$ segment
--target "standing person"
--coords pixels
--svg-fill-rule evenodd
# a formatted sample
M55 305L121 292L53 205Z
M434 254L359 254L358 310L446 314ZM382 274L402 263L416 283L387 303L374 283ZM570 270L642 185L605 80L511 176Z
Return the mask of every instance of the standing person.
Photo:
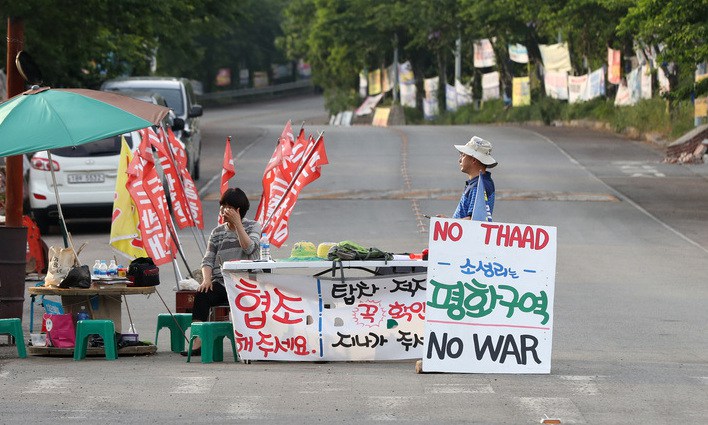
M192 315L194 322L207 321L211 306L229 304L220 265L225 261L259 258L259 242L261 235L261 226L258 222L244 218L250 205L246 195L240 188L229 188L223 194L220 200L220 206L219 215L223 218L224 224L217 226L210 235L206 252L201 265L203 278L195 296ZM198 339L193 342L192 355L197 356L201 355L201 341ZM183 350L182 355L187 357L187 352Z
M477 191L480 172L483 176L483 183L490 211L490 216L493 212L495 197L495 186L490 173L487 169L495 167L498 163L491 155L492 147L491 143L474 135L466 145L453 145L460 153L459 163L461 172L467 174L468 178L463 194L452 218L465 219L471 219L473 212L474 201Z

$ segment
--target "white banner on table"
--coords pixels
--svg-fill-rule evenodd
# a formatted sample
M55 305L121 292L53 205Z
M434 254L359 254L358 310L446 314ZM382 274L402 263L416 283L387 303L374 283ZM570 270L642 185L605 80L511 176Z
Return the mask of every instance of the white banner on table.
M556 263L556 228L552 227L433 218L430 227L424 357L423 371L478 373L550 373L552 344L554 291Z
M228 272L224 275L239 356L245 360L318 361L385 360L414 359L422 357L425 308L425 274L403 274L347 279L277 274L259 274L257 282L244 273Z

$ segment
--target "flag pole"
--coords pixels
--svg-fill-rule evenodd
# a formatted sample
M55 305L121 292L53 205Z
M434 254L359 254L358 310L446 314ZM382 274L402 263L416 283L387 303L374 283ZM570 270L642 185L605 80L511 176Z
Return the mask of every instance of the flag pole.
M313 156L317 146L323 138L324 131L320 132L307 157L303 160L293 176L288 186L284 192L278 203L270 215L264 222L262 229L265 230L268 226L273 216L278 210L282 204L287 194L292 188L295 182L301 173L304 168L312 157Z

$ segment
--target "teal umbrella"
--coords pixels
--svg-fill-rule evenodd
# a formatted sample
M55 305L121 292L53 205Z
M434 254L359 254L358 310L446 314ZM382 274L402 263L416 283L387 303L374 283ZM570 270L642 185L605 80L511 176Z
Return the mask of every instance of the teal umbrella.
M39 88L35 87L0 104L0 157L78 145L158 124L166 115L170 109L114 93L83 89L52 89L47 87Z
M55 89L33 86L32 89L13 97L0 105L0 157L16 155L47 150L51 164L51 149L74 146L159 124L169 111L167 108L114 93L83 89ZM50 168L65 245L71 245L62 211L53 168Z

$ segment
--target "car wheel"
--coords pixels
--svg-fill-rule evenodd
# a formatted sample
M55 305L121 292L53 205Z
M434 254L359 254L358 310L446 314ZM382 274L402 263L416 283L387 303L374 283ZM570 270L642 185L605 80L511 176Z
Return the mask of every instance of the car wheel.
M36 210L32 210L32 214L33 218L39 229L41 235L45 235L49 234L50 219L45 211Z
M193 165L193 171L192 176L195 181L199 179L200 171L200 162L198 158L197 160Z

